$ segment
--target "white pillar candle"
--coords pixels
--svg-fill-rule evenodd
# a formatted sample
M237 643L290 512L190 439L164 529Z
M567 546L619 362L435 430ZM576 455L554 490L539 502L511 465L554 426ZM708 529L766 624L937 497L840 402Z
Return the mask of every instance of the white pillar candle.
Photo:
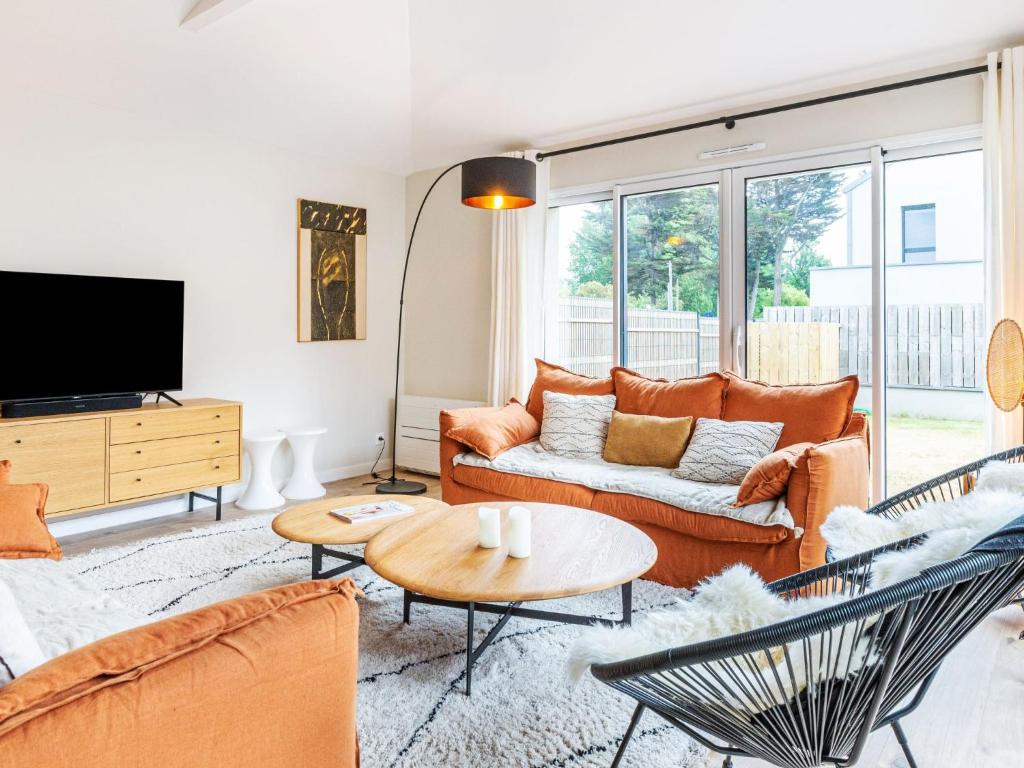
M500 546L501 542L501 523L500 510L496 508L479 507L478 511L479 523L479 546L485 548L496 548Z
M508 551L510 556L516 558L525 558L530 556L531 548L531 511L526 507L513 506L509 511Z

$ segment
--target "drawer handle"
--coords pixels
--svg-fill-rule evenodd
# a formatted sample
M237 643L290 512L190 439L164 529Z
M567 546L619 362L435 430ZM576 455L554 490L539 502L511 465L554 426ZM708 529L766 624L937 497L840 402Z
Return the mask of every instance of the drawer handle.
M214 443L219 445L222 442L218 439L214 441Z
M22 443L22 439L18 438L20 439L16 439L15 442L16 444L20 444Z
M136 425L138 427L142 427L143 425L143 423L141 422L137 422Z
M142 454L142 450L137 450L134 452L138 455Z
M222 415L218 413L219 414L215 414L215 418L221 418Z
M215 465L214 468L215 469L219 470L221 468L220 465Z
M141 482L142 480L142 478L141 477L137 477L136 480L136 482Z

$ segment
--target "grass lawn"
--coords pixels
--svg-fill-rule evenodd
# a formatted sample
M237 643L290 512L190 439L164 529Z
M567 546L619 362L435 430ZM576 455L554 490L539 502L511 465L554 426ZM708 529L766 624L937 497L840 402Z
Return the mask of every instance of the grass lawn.
M965 421L892 416L888 422L887 460L888 465L887 494L892 495L931 478L984 456L983 426L981 421Z

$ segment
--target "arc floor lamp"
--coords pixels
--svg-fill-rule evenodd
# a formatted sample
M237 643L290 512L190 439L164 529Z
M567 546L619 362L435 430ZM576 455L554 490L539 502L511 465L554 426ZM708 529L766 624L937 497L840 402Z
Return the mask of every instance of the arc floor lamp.
M461 190L462 203L470 207L492 210L504 210L528 207L536 202L536 167L532 161L524 158L494 156L473 159L455 164L445 169L432 183L420 204L409 239L403 271L399 305L394 398L394 413L391 444L394 458L390 478L375 487L378 494L420 494L426 490L426 484L397 478L397 411L401 354L402 326L404 307L404 296L410 256L419 220L426 203L437 184L449 173L458 168L462 169Z

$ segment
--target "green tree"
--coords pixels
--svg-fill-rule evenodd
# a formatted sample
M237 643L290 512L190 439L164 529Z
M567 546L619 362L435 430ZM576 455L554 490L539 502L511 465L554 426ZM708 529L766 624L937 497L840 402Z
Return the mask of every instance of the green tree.
M747 216L746 225L747 273L746 277L748 318L758 318L763 304L759 299L762 283L771 283L771 304L780 305L784 303L783 286L790 278L790 284L808 294L810 263L794 268L801 254L812 249L822 235L842 214L839 196L844 174L831 172L815 172L753 180L747 184ZM801 275L806 268L807 278Z
M669 192L627 197L625 205L627 300L632 308L667 308L669 304L669 264L672 272L672 307L707 314L717 313L719 278L719 214L717 186L711 185ZM813 249L823 232L841 215L840 188L845 176L840 173L816 173L754 180L747 185L747 294L749 318L759 318L765 305L807 305L810 269L830 263ZM589 205L570 247L569 277L566 287L571 295L581 295L586 284L586 296L608 295L613 273L613 215L612 204ZM604 287L604 295L593 284Z

